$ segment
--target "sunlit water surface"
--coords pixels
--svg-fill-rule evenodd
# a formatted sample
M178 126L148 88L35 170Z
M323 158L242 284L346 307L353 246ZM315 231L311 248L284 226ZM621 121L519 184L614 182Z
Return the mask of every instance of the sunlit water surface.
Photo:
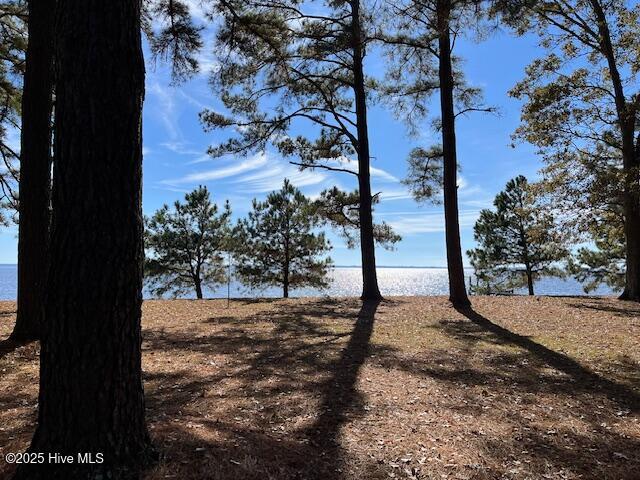
M384 267L378 269L378 279L381 292L386 296L435 295L446 295L448 291L447 270L442 268L392 268ZM330 287L324 290L310 289L298 289L291 292L291 296L359 296L361 292L361 270L356 267L336 267L331 273ZM545 295L583 295L582 285L572 279L545 278L536 283L536 294ZM16 299L17 283L17 272L16 265L0 265L0 300L12 300ZM270 288L263 290L250 290L236 281L232 281L229 287L230 297L279 297L283 292L278 288ZM228 290L227 284L205 289L205 296L209 298L226 298ZM613 293L609 288L602 287L590 294L594 295L609 295ZM466 270L467 285L472 278L472 270ZM153 297L145 289L145 298ZM185 296L192 298L193 294Z

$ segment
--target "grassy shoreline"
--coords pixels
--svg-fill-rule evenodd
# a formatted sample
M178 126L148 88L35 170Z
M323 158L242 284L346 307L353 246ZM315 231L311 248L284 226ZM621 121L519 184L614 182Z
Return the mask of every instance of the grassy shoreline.
M391 297L374 308L351 298L307 298L284 300L233 300L227 309L225 300L148 300L143 305L143 364L150 432L164 456L159 465L148 472L147 479L386 479L390 478L515 479L637 479L640 468L640 305L604 297L474 297L474 312L458 312L442 297ZM37 397L38 345L12 346L2 341L0 352L0 453L25 449L33 431ZM0 301L0 338L7 338L15 319L15 303ZM7 478L12 468L0 461L0 478Z

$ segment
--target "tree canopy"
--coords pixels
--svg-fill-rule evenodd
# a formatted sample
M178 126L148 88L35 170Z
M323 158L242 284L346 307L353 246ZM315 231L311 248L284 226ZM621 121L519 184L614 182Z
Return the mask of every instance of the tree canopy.
M264 288L270 286L282 286L284 298L288 297L291 289L307 287L323 288L328 286L328 272L332 263L329 257L324 256L331 248L330 244L323 233L317 233L313 230L319 225L320 220L315 213L313 203L286 179L281 190L270 193L264 202L253 200L253 208L248 217L240 220L234 230L234 248L236 264L236 274L252 288Z
M26 2L19 0L11 0L0 3L0 155L1 159L0 168L0 224L6 224L17 211L18 194L17 189L19 151L11 139L16 138L20 128L20 113L22 78L24 71L24 57L27 43Z
M624 1L572 0L540 2L507 2L506 19L519 33L536 32L546 55L529 64L525 78L512 89L511 95L525 101L522 113L522 124L515 135L538 147L546 165L543 183L558 209L565 211L561 217L568 228L572 228L579 240L595 240L599 248L608 248L617 242L598 242L599 225L606 219L620 219L625 243L626 276L624 297L640 299L640 175L640 138L638 134L640 98L638 75L640 68L640 13L637 6ZM601 253L607 258L618 254L611 251Z
M474 237L480 246L467 252L475 271L478 282L478 289L485 293L509 291L526 286L530 295L534 295L534 282L544 276L558 276L563 274L558 264L567 258L568 252L564 245L562 237L555 227L553 216L543 208L532 193L525 176L519 176L507 182L505 190L496 195L494 202L495 211L483 209L474 227Z
M224 262L224 254L229 248L230 221L231 211L228 201L220 213L217 204L212 203L208 189L202 186L185 195L185 202L176 201L171 210L167 204L146 219L145 246L148 252L145 264L145 272L150 289L154 294L162 296L166 293L177 295L193 290L198 298L203 298L203 287L213 287L227 280Z

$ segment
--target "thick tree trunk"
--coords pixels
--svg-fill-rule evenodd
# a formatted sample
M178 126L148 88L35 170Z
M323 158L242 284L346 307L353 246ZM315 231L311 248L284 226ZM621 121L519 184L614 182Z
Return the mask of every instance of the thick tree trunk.
M439 72L441 111L442 120L443 174L444 206L447 260L449 279L450 300L454 306L461 307L470 305L466 290L460 237L457 186L457 160L455 130L455 121L453 91L454 86L452 69L450 32L449 23L451 4L450 0L437 0L437 23L439 34Z
M140 0L59 0L56 21L56 94L52 232L51 236L49 286L46 307L48 326L42 343L38 424L30 448L32 452L56 453L74 456L74 466L49 463L42 465L22 465L16 476L21 479L43 479L132 478L153 454L146 425L141 369L141 303L143 255L141 197L141 116L144 87L144 72L140 28ZM78 464L78 453L103 453L103 464Z
M47 257L50 220L51 128L53 73L53 27L55 0L29 0L28 41L23 89L19 195L18 276L18 303L16 323L11 338L18 341L24 341L40 338L44 320L44 299L46 291Z
M634 153L630 160L625 159L624 164L624 172L626 176L625 182L623 208L625 221L624 226L626 253L626 275L625 288L620 298L628 300L640 301L640 196L638 193L638 170L640 163Z
M354 79L355 106L357 122L358 148L358 174L360 203L359 210L361 259L363 280L362 300L378 300L382 298L378 287L375 254L375 244L373 230L372 197L370 178L370 157L368 133L366 95L363 68L363 43L360 20L360 4L358 0L351 2L352 10L352 28Z
M625 287L619 298L625 300L640 301L640 187L639 182L640 156L634 141L635 125L635 112L629 112L625 110L625 115L621 118L623 167L624 178L623 195L623 206L626 262ZM629 110L630 106L625 104L625 108Z

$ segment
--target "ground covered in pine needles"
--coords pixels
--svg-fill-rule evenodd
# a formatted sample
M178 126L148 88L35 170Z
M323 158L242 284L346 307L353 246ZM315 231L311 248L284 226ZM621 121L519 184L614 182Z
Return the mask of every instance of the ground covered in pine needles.
M445 298L396 297L375 305L363 305L356 299L236 300L227 309L225 301L149 301L144 303L144 371L149 429L163 458L145 477L149 480L168 479L273 480L438 479L640 479L640 305L608 299L574 298L474 297L474 311L459 312L451 308ZM0 343L0 478L6 478L12 469L3 462L3 453L25 450L33 432L37 406L38 344L17 346L5 341ZM0 339L9 336L15 316L15 303L0 301Z

